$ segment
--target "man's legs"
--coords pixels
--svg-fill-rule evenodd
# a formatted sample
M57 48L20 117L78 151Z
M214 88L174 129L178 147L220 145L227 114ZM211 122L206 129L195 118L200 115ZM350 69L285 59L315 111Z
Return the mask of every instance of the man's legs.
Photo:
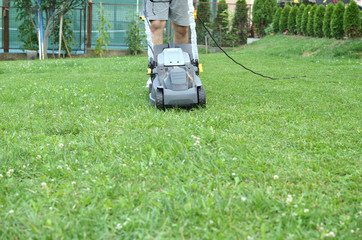
M163 44L163 32L166 25L167 21L163 20L152 20L150 21L151 23L152 41L154 45L158 45Z
M177 44L185 44L189 43L189 26L182 26L178 25L173 22L172 23L174 31L174 43Z
M158 45L163 44L163 32L166 25L167 21L161 20L152 20L151 23L152 41L154 45ZM189 27L187 26L182 26L178 25L173 22L172 23L174 31L174 43L177 44L187 44L189 41Z

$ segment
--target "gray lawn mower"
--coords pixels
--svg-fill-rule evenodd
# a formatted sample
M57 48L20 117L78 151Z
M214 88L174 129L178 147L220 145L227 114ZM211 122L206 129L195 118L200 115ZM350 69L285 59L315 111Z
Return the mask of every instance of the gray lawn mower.
M145 25L148 47L148 73L150 76L152 84L149 85L149 102L159 109L163 109L169 107L190 107L199 106L204 107L206 104L206 96L204 88L199 77L199 72L202 71L202 67L199 63L198 55L193 0L188 0L191 37L191 44L174 44L172 43L152 46L152 37L150 27L150 23L147 17L146 6L146 1L144 1L143 16L140 17L145 21Z

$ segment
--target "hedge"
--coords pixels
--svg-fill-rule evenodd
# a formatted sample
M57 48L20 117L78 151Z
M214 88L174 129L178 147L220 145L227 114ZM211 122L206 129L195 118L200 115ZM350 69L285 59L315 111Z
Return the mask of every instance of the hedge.
M288 20L290 9L291 9L289 4L287 4L283 9L281 13L280 19L279 22L279 28L280 32L285 32L288 28Z
M311 5L308 5L304 10L302 17L301 24L301 33L304 35L308 35L307 30L307 26L309 13L312 7Z
M323 31L324 37L331 38L331 29L330 25L331 21L331 17L333 13L334 9L334 5L333 3L329 3L326 10L324 17L323 24Z
M331 22L331 31L332 37L336 38L337 39L341 39L344 37L345 33L343 27L343 19L344 15L345 7L344 3L340 1L336 4L332 15Z
M296 28L296 18L298 11L298 6L293 6L290 11L289 13L288 20L288 28L289 32L293 33L291 34L295 34L297 33Z
M301 22L303 13L305 9L305 5L303 4L302 3L299 7L296 18L296 30L297 34L301 34L302 33L301 30Z
M314 31L314 16L316 11L318 7L316 4L311 8L309 15L308 14L307 29L308 36L315 36Z
M323 22L326 9L325 8L323 5L319 5L316 11L314 18L314 27L313 25L314 31L314 36L322 38L324 36L323 31Z
M351 1L345 10L344 15L344 19L343 24L344 30L347 36L353 38L359 37L361 32L361 17L359 8L355 1Z

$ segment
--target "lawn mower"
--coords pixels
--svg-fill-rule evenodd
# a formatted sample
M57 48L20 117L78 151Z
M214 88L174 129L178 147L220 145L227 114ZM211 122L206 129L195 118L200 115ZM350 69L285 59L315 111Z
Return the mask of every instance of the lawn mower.
M189 107L200 106L204 107L206 104L206 93L199 77L199 72L202 72L202 66L199 62L197 46L197 41L195 25L196 14L194 13L193 0L188 0L189 10L189 15L191 38L191 44L174 44L171 42L167 44L153 46L152 39L150 22L147 17L146 4L145 0L141 17L145 22L145 26L148 48L148 73L152 82L149 85L149 100L156 108L161 109L169 107Z

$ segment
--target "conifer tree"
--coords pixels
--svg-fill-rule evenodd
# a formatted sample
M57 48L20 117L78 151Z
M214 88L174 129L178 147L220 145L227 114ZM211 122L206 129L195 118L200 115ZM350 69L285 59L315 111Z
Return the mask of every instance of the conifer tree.
M309 13L312 7L311 5L308 5L304 10L302 17L301 24L301 33L305 36L307 36L308 35L307 28L308 19Z
M323 25L323 31L324 37L331 38L331 29L330 25L331 21L331 17L333 13L334 9L334 5L333 3L329 3L327 6L327 8L324 16Z
M255 30L258 35L262 37L265 33L265 29L269 24L273 22L273 20L274 10L277 5L277 1L275 0L255 0L253 5L252 14L253 17L252 21L255 27Z
M318 7L316 4L311 8L311 9L308 16L307 25L307 35L310 36L315 36L314 33L314 16L316 11Z
M210 27L211 10L210 5L211 4L203 3L199 3L197 6L197 17L201 19L205 24L208 27ZM205 40L205 36L207 36L207 33L201 23L197 23L196 26L197 36L197 40L200 44L204 42Z
M361 30L361 15L358 6L355 1L350 1L350 2L345 11L344 16L344 30L348 37L355 38L360 36Z
M316 11L314 18L314 27L313 25L314 31L314 36L322 38L324 36L323 31L323 22L326 8L322 5L319 5Z
M292 7L289 13L288 20L288 29L290 33L295 34L297 33L296 22L296 18L298 11L298 5L297 7L296 5Z
M280 19L279 22L279 28L280 32L285 32L288 28L288 20L290 9L291 9L289 4L286 4L281 13Z
M279 22L282 10L283 9L279 7L275 13L273 21L273 29L274 33L278 33L279 31Z
M343 20L345 8L345 6L343 2L339 1L335 6L331 19L331 36L337 39L341 39L345 36L345 32L343 26Z
M235 11L235 14L232 23L232 33L236 35L238 39L238 43L245 44L248 36L248 7L246 4L246 0L239 0L235 3L237 3Z
M304 3L303 5L302 3L299 7L298 12L296 18L296 30L297 34L301 34L301 23L302 17L305 7Z

